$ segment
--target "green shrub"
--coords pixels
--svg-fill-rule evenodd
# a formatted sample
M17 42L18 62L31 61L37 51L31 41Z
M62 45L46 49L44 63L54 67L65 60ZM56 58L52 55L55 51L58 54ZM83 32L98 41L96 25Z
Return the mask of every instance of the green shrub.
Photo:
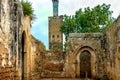
M34 9L33 11L32 4L31 3L27 1L27 2L22 1L21 3L23 8L23 14L26 16L35 16L33 15Z

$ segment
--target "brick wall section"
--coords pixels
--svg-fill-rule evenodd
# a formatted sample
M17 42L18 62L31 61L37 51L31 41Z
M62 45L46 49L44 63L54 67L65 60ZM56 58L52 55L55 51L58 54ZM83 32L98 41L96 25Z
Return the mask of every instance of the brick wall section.
M0 80L4 80L2 79L7 80L11 79L10 80L16 79L17 80L18 76L16 69L14 66L15 65L9 65L9 54L6 52L8 52L6 48L1 44L0 43L0 48L2 51L0 52L4 54L0 54L0 65L1 63L0 68ZM13 64L15 60L12 60L12 62ZM5 63L4 61L5 59Z
M14 76L15 72L14 70L16 69L12 67L6 67L4 68L0 68L0 80L4 80L2 79L6 80L10 80L8 79L13 80L15 78L15 74Z

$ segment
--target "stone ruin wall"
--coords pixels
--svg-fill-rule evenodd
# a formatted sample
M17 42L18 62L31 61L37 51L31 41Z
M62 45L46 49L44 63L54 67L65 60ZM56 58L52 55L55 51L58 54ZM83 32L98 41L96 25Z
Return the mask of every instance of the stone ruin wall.
M69 72L66 73L74 72L73 71L69 71L73 69L69 69L68 66L70 67L70 64L71 66L72 68L74 65L72 66L71 64L68 63L74 63L74 61L73 61L75 57L74 58L73 54L77 49L78 47L82 45L83 46L84 41L86 40L87 42L85 42L89 47L90 45L93 49L97 46L98 49L96 49L97 56L95 57L97 57L98 73L100 73L100 74L97 74L102 77L103 76L106 75L110 78L108 79L115 80L119 80L120 78L120 15L106 31L103 35L100 41L96 43L96 41L91 42L89 38L88 41L86 36L86 39L83 38L83 40L78 37L79 36L81 35L76 36L75 33L74 35L73 33L71 38L70 36L67 42L68 46L67 44L67 54L65 66L67 70L68 69ZM103 74L101 75L101 72L100 72L101 70ZM70 73L73 75L76 73ZM89 44L94 43L91 45ZM67 75L70 76L70 74ZM98 44L100 45L95 45Z
M32 55L32 49L33 51L32 45L30 29L31 25L31 17L29 16L24 16L23 13L22 6L20 2L20 0L0 0L0 37L0 49L1 47L0 56L0 80L4 78L4 80L9 80L7 79L13 80L13 79L17 80L21 80L23 75L24 75L24 79L28 79L29 80L31 76L32 68L33 65L32 64L34 57ZM23 53L24 55L24 61L21 59L23 59ZM24 62L24 66L21 65L23 65L23 61ZM21 73L25 72L24 73L24 74ZM23 70L24 67L24 72Z
M42 66L41 77L49 77L50 78L54 77L59 78L65 77L65 75L63 75L63 71L64 65L65 55L63 54L66 54L62 51L56 50L52 51L53 50L49 51L44 51L46 52L41 54L42 58L41 56L42 59L41 64L42 62Z
M44 77L42 78L50 77L48 78L57 77L64 77L64 75L62 75L63 67L64 66L63 61L64 59L63 58L64 54L63 56L64 53L62 51L56 50L52 51L54 50L46 51L44 44L43 46L43 43L36 39L32 36L31 35L32 43L32 50L33 48L32 52L33 50L32 54L33 52L32 57L33 57L32 60L32 66L33 64L32 69L32 79L36 78L38 75L35 74L39 74L39 77L37 78L41 78Z
M22 50L21 45L22 25L22 9L19 1L17 0L0 0L0 50L0 80L4 79L5 80L11 79L19 80L20 78L19 76L20 70L18 69L22 66L20 65L21 61L20 58L21 48ZM104 36L104 40L92 41L93 42L89 41L90 40L86 38L82 38L86 40L85 43L89 46L90 46L94 49L98 46L96 50L97 56L96 56L98 60L97 59L97 63L101 62L100 63L97 68L100 73L106 72L104 73L108 75L108 77L109 77L114 80L119 80L120 78L120 66L119 68L120 64L120 16L119 16L116 21L112 24L110 28L108 28ZM79 46L85 42L76 36L77 37L73 39L71 37L68 42L70 42L70 43L67 49L66 63L65 64L66 70L64 67L63 72L59 72L49 71L45 74L52 73L54 73L50 75L50 77L61 75L61 77L66 77L67 71L66 73L67 67L69 70L68 66L70 67L67 61L74 61L75 59L72 55ZM72 77L75 77L74 73L70 73L73 75ZM55 72L57 74L59 75L54 75ZM99 45L97 45L93 43L97 43ZM71 75L67 75L69 76L71 77ZM102 64L103 62L104 64L104 65ZM81 41L83 42L78 42ZM45 52L48 53L50 52ZM29 34L28 36L30 36ZM29 51L31 51L30 49ZM52 53L51 51L50 53ZM104 53L105 51L105 55ZM72 70L71 68L70 70ZM104 68L104 72L103 70Z
M21 68L21 70L20 68L22 76L24 76L24 78L25 80L28 79L29 80L31 78L32 70L32 61L33 63L32 58L33 58L32 55L32 47L31 32L30 30L31 26L31 17L29 16L24 16L23 19L22 32L22 36L21 40L22 38L22 43L21 48L22 46L22 51L21 55L19 55L21 63L20 62Z
M5 80L11 79L11 80L13 79L18 80L18 67L20 67L20 58L18 57L21 52L21 35L22 27L21 29L22 23L22 8L20 2L17 0L0 0L0 50L1 48L0 53L0 80L4 79Z
M104 73L103 68L102 59L102 55L103 57L104 51L103 52L102 47L101 42L103 38L102 39L103 34L99 33L71 33L67 42L67 46L66 51L67 49L66 53L67 51L66 56L65 71L66 76L69 77L80 77L78 73L79 69L76 68L79 63L79 60L77 60L77 57L79 57L79 52L80 48L86 49L86 51L88 47L94 50L94 52L93 50L95 56L94 58L96 59L95 64L90 64L95 66L95 73L92 73L93 77L97 77L96 76L98 77Z
M31 35L32 47L32 65L31 63L32 67L31 65L32 69L32 76L33 78L37 76L39 76L35 74L39 74L41 72L42 62L42 54L46 54L46 52L44 44Z
M119 68L120 64L120 56L119 58L120 54L120 15L107 30L105 34L105 49L106 55L104 56L106 56L105 60L105 64L106 68L105 66L105 71L109 78L110 76L110 79L117 80L119 80L120 78L120 66Z

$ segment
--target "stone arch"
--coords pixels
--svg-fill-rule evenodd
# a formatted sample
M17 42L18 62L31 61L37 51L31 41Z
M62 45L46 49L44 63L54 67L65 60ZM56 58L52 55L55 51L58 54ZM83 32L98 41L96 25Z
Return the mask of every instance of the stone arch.
M78 48L78 49L75 54L76 56L77 65L76 72L76 76L79 77L80 77L80 59L79 58L82 52L84 51L88 51L91 55L91 62L90 60L91 64L91 77L93 78L97 76L96 63L96 57L95 52L91 47L87 46L85 46Z
M26 34L25 31L23 31L22 36L22 49L21 60L22 60L21 64L21 68L22 72L21 70L22 77L21 75L22 80L25 80L27 76L27 43L25 42L27 42L26 38Z

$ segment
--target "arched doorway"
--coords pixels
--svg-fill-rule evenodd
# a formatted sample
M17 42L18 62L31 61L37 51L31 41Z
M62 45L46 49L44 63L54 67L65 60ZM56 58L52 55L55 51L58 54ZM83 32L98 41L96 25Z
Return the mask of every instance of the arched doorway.
M82 66L85 67L89 68L88 69L87 76L87 77L91 78L96 78L97 76L97 68L96 61L96 57L94 49L90 48L92 47L86 46L85 46L78 48L78 49L75 54L76 56L77 62L76 66L77 64L76 69L76 76L79 77L86 77L85 74L86 76L86 70L83 69L82 71L81 68L82 70ZM87 55L88 58L86 58L85 57L86 63L88 65L82 65L84 62L85 64L84 59L85 58L82 59L79 58L84 54ZM89 65L91 66L88 67L86 66ZM83 74L85 75L81 76L83 72Z
M86 50L84 51L80 54L80 78L85 78L86 77L91 78L91 55L89 51Z
M23 32L22 37L22 54L21 56L22 62L21 61L22 65L21 69L22 67L21 71L22 69L21 73L22 71L22 77L21 75L22 79L22 80L26 80L27 74L27 58L26 47L26 43L25 38L26 40L25 32Z

